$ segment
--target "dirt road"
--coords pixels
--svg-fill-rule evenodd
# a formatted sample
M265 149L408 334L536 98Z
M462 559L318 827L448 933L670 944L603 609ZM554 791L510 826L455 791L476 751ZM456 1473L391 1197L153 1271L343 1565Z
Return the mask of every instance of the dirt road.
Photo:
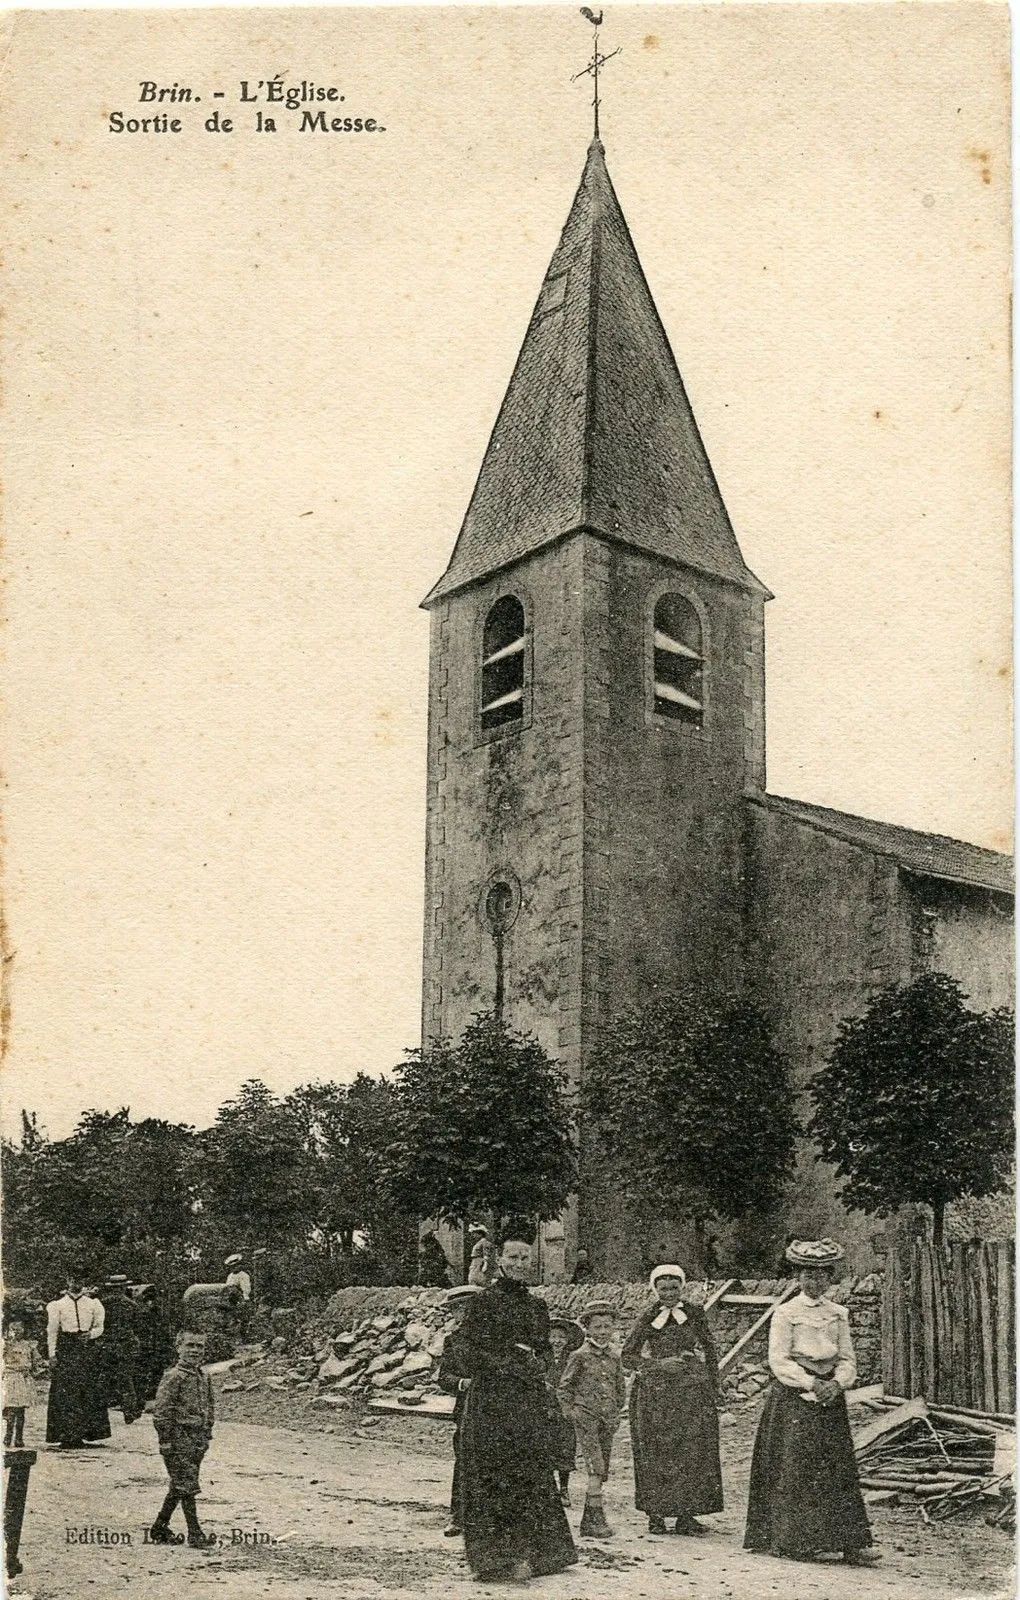
M126 1428L116 1419L112 1441L71 1455L42 1450L32 1476L22 1547L25 1572L11 1587L12 1596L178 1600L253 1600L464 1600L482 1594L521 1594L522 1589L473 1583L458 1541L442 1537L449 1486L449 1426L395 1417L366 1429L353 1418L329 1431L306 1413L299 1429L233 1420L220 1421L203 1474L202 1518L221 1540L210 1554L146 1544L143 1535L163 1495L163 1476L150 1417ZM630 1459L625 1436L607 1495L607 1512L618 1533L613 1541L580 1544L580 1563L565 1574L533 1582L527 1593L556 1600L854 1600L950 1600L1012 1592L1005 1570L1010 1542L977 1523L924 1530L914 1509L877 1513L874 1527L886 1556L880 1570L799 1564L746 1555L741 1547L750 1418L732 1428L723 1453L731 1507L710 1521L712 1533L702 1540L651 1537L631 1502Z

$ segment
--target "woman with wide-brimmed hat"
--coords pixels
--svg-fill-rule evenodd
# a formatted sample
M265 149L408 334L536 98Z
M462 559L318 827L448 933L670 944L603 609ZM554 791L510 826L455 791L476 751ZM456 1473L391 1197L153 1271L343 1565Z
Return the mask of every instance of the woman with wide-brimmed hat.
M870 1565L877 1560L860 1489L844 1392L854 1384L857 1372L846 1309L825 1296L844 1251L833 1240L791 1241L785 1259L798 1273L802 1293L777 1307L771 1319L768 1360L774 1378L759 1423L752 1460L745 1548L797 1559L810 1559L839 1551L849 1564Z
M655 1267L649 1280L657 1302L641 1316L620 1353L624 1366L636 1370L629 1403L635 1482L635 1506L648 1516L649 1532L666 1533L665 1517L674 1518L676 1534L699 1535L707 1531L695 1518L723 1510L718 1421L716 1406L717 1356L704 1308L684 1301L686 1277L680 1266L668 1264Z

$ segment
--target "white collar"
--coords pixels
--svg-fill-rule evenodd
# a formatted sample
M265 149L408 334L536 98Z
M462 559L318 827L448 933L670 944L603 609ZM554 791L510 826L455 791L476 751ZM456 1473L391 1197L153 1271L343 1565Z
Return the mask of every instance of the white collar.
M664 1328L672 1318L680 1327L689 1320L679 1304L672 1307L663 1307L652 1320L651 1325L653 1329L660 1330Z

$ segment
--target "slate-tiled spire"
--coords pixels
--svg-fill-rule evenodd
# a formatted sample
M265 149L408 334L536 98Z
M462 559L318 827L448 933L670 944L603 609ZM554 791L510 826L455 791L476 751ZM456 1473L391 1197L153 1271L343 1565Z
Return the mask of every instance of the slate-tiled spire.
M717 486L678 369L649 290L606 166L603 145L597 137L590 145L582 178L536 305L447 571L426 599L425 605L495 572L581 527L763 593L763 587L745 565Z

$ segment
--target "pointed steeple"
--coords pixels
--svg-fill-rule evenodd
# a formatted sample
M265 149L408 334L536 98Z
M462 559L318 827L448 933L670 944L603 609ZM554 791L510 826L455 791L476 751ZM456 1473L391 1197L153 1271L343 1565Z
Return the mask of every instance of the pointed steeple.
M447 572L424 601L426 606L517 561L569 533L583 529L767 594L743 561L671 349L653 301L605 163L603 144L595 137L561 238L551 261L489 443Z

